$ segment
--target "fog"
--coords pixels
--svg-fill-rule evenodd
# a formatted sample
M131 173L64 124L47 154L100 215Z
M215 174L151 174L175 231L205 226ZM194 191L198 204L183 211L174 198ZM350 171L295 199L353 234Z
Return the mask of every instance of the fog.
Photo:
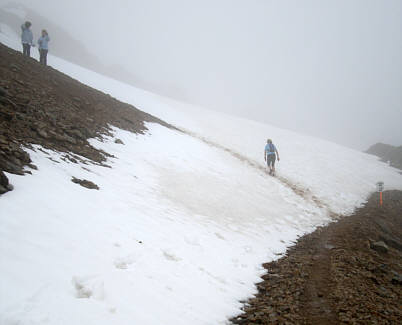
M34 10L65 29L74 38L83 42L89 51L106 65L120 64L133 75L133 84L161 94L214 109L326 139L361 150L378 141L402 146L402 0L304 0L282 1L256 0L116 0L112 1L100 0L58 0L27 0L18 2ZM52 38L52 42L63 42ZM0 1L3 5L10 1Z

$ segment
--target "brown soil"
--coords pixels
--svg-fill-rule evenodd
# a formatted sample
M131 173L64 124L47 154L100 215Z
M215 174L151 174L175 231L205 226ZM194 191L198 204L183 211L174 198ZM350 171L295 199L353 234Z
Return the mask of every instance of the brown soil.
M114 126L137 133L142 133L147 130L143 122L154 122L171 127L162 121L127 104L121 102L108 95L87 86L50 67L44 67L33 59L25 57L0 43L0 172L5 171L17 174L25 174L24 166L29 165L31 161L28 154L24 151L24 147L29 147L33 144L38 144L45 148L56 150L65 153L65 158L73 162L82 159L78 156L84 157L95 163L104 163L108 154L92 147L87 140L91 138L109 134L110 126Z
M384 195L384 206L379 208L378 193L373 194L366 205L353 214L301 238L294 247L288 250L286 256L276 261L264 265L268 273L262 277L263 281L257 285L258 294L244 305L244 313L231 320L234 324L381 324L402 324L402 191L386 191ZM389 250L374 245L378 241L384 241Z

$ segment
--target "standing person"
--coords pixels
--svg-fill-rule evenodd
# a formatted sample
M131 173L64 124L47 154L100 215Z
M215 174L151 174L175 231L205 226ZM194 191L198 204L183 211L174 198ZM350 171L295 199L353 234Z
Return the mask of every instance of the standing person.
M46 66L47 64L48 43L50 40L50 39L46 30L44 29L43 28L41 35L41 36L38 40L38 45L40 56L40 63Z
M274 144L273 144L271 139L268 139L264 151L264 158L266 162L269 169L269 174L273 176L275 175L275 162L277 156L278 161L280 161L279 154Z
M21 33L21 38L23 49L23 55L30 57L30 47L33 46L33 36L32 32L30 28L32 24L28 21L25 22L25 23L21 25L22 35Z

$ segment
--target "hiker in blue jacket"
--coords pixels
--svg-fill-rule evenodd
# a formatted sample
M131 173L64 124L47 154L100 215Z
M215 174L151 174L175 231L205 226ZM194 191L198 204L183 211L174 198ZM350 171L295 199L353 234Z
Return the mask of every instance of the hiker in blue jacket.
M275 175L275 166L276 156L279 162L280 161L279 154L274 144L273 144L271 139L268 139L264 151L264 158L267 164L267 166L269 169L269 174L271 175Z
M21 38L23 49L23 55L30 57L30 47L33 46L33 36L32 32L30 28L31 26L31 22L27 21L25 23L21 25L22 35L21 33Z
M48 43L50 40L50 39L46 30L44 29L43 28L41 35L41 36L38 40L38 45L40 56L40 63L46 66L47 64Z

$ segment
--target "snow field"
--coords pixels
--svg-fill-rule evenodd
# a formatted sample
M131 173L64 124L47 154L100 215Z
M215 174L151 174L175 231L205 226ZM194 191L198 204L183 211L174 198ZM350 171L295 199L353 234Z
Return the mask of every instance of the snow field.
M375 184L379 181L385 182L386 189L402 189L402 175L396 170L379 161L376 157L323 140L315 138L265 124L206 109L148 92L98 74L86 69L50 55L50 64L59 70L88 85L109 94L122 101L130 104L198 137L203 138L221 147L226 148L263 168L263 149L267 138L272 138L279 151L281 160L277 165L277 174L289 182L314 195L327 207L329 212L337 214L351 214L356 207L361 206L366 200L369 194L376 190ZM0 34L0 40L5 44L17 50L21 47L12 34L8 35ZM269 107L266 114L269 115Z
M40 324L44 323L73 324L127 324L131 322L145 324L223 324L226 318L240 311L238 301L251 295L254 291L253 285L262 273L261 262L275 258L299 235L326 221L325 212L306 202L280 183L225 153L187 135L149 123L149 134L140 136L114 128L115 137L121 139L126 145L115 144L113 137L102 142L92 140L93 144L118 157L107 162L112 168L68 163L62 160L60 154L53 152L31 151L30 156L39 169L30 176L7 175L15 186L15 190L0 198L0 204L3 211L0 243L2 276L0 280L0 324ZM71 182L71 176L92 180L100 187L99 191L89 190Z
M402 188L402 176L373 157L338 145L259 123L207 110L153 94L121 83L49 55L49 64L86 84L161 118L193 135L167 129L155 124L148 124L149 132L145 135L137 135L113 128L114 136L102 142L91 140L93 144L116 157L106 162L113 168L67 163L58 152L30 151L31 159L40 168L26 176L7 175L16 189L0 198L0 324L197 324L224 324L227 318L240 312L240 301L255 293L254 285L263 271L260 264L276 258L301 235L329 222L329 212L347 214L364 202L379 180L385 181L386 188ZM278 147L281 158L277 169L278 179L264 174L263 147L268 136ZM89 190L71 182L71 176L91 180L100 187L99 191ZM13 37L0 34L0 41L18 50L22 47ZM288 185L293 185L303 190L304 194L296 194ZM114 144L114 138L122 139L125 145Z

